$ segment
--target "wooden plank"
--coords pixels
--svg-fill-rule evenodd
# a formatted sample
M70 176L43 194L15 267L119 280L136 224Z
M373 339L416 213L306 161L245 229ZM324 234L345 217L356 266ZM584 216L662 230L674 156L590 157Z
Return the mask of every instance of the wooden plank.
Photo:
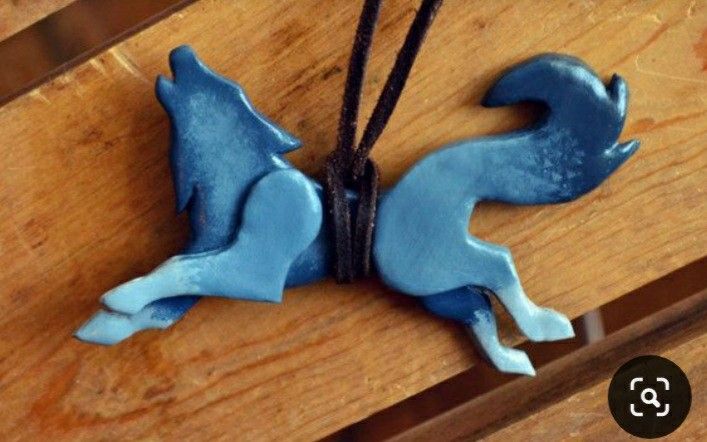
M586 366L592 368L589 383L602 376L595 368L597 357L607 353L606 340L601 347L593 346L595 353L579 357L575 353L571 360L576 367L552 369L559 376L555 379L544 370L541 379L525 381L524 389L510 388L504 397L490 395L485 399L474 400L493 391L510 382L518 382L518 377L497 373L487 364L479 364L416 395L326 437L326 441L356 440L360 442L372 440L387 440L395 436L415 433L418 427L427 427L439 417L437 428L430 428L429 435L438 439L443 429L450 427L458 428L462 422L471 440L474 434L492 431L543 407L537 393L544 391L540 384L549 382L562 383L569 394L583 387L577 385L577 372ZM703 258L604 305L596 311L600 316L604 332L608 335L619 333L627 340L627 327L649 317L653 317L645 327L633 332L635 337L642 336L657 328L673 312L673 321L680 323L687 311L696 311L695 304L676 304L695 295L707 287L707 258ZM553 343L522 343L518 348L526 351L538 369L586 346L588 337L581 320L575 320L577 335L575 339ZM556 386L550 383L553 396L544 398L553 403L561 399ZM462 404L475 404L473 409L463 412ZM574 382L567 382L566 373L573 373ZM458 414L450 412L456 408Z
M208 63L242 83L258 108L303 139L306 147L290 157L305 172L316 172L333 143L345 67L360 3L341 0L300 2L202 0L0 109L1 156L4 165L0 180L0 307L5 314L0 321L0 436L30 439L154 438L209 439L236 435L246 439L310 439L328 434L468 368L474 360L472 347L459 328L427 316L411 299L392 293L373 280L341 288L329 281L288 292L283 306L207 300L169 332L148 332L112 349L72 341L71 332L96 309L99 294L117 283L146 271L178 249L185 239L185 219L174 220L167 157L167 119L151 95L153 76L165 70L169 48L189 41ZM529 120L527 114L514 109L483 110L475 104L499 70L537 52L562 50L584 58L604 75L619 70L632 87L633 97L625 137L641 137L643 149L598 191L573 204L556 207L517 208L485 205L471 227L482 237L511 246L528 292L536 302L557 308L574 317L703 256L705 249L704 176L707 115L705 109L706 7L687 1L644 1L576 2L562 6L529 0L470 3L448 0L421 54L401 103L375 152L386 184L394 182L410 165L445 142L476 135L501 132ZM386 1L365 92L367 115L418 3L413 0Z
M619 427L610 416L607 400L610 377L597 384L582 390L559 402L550 406L483 439L491 442L523 439L529 441L565 440L578 437L587 440L605 440L618 441L635 439ZM707 360L705 356L707 349L707 327L703 327L700 335L680 345L668 349L659 354L678 364L686 374L691 383L692 393L692 403L689 415L680 427L668 436L668 440L683 441L698 441L707 439L707 424L704 419L704 413L707 408Z
M74 0L71 4L0 42L0 58L3 62L3 67L0 71L0 105L37 87L55 76L84 61L178 10L194 0L153 0L149 2L142 0Z
M619 427L610 417L607 402L607 395L610 378L598 384L578 392L565 400L545 409L541 412L483 439L489 441L501 441L516 440L520 437L526 441L565 440L571 438L580 437L586 440L605 440L618 441L635 439ZM698 441L707 439L707 427L704 420L704 412L707 406L707 361L704 356L707 349L707 333L662 354L680 366L691 381L693 396L691 411L684 423L667 438L677 441Z
M702 291L649 317L643 319L609 336L603 341L571 353L541 368L536 379L524 378L515 380L393 437L390 441L428 441L477 440L487 437L496 438L496 434L505 435L506 440L517 440L519 435L524 433L519 429L513 438L506 429L517 427L526 429L529 424L542 422L536 416L544 415L546 409L561 410L556 404L566 404L579 392L591 390L613 375L622 364L634 357L646 354L662 354L707 333L707 289ZM571 425L576 409L564 407L564 412L553 421L547 423L547 429L537 428L538 432L546 431L577 432ZM614 429L607 407L605 415L594 415L609 430ZM696 401L693 409L699 417L707 403ZM563 440L567 437L551 437L537 440ZM692 372L691 381L700 374ZM563 417L567 423L558 423ZM621 431L617 425L615 429Z
M0 2L0 42L36 22L70 4L75 0L5 0Z

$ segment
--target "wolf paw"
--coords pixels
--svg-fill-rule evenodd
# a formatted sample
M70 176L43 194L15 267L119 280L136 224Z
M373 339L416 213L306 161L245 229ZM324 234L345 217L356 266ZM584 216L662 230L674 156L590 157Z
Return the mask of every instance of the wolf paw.
M109 291L102 296L101 301L107 308L113 311L127 315L132 315L137 313L145 307L151 301L147 296L146 287L142 287L143 278L136 278Z
M533 315L529 324L522 328L523 333L532 341L536 342L549 341L554 341L572 338L575 334L571 323L567 317L554 310L547 308L539 308Z
M519 374L529 376L535 376L536 372L527 354L523 351L512 348L507 348L503 347L498 349L495 353L489 352L487 356L491 363L500 371L506 373Z
M126 339L134 333L136 329L131 317L120 314L103 311L99 311L88 321L81 326L75 333L75 337L85 342L106 345L113 345Z

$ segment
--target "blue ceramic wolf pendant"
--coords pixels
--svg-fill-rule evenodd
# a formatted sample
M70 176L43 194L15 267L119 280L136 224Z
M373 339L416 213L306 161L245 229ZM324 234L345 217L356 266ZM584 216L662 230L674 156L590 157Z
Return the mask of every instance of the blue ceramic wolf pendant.
M637 149L639 142L616 143L624 123L628 97L626 83L616 74L607 87L583 62L565 55L540 55L508 70L486 94L485 106L502 106L529 100L546 104L547 114L530 128L508 134L460 142L430 154L414 166L395 187L384 193L379 202L373 256L377 271L386 285L420 299L431 313L463 323L486 356L499 370L533 375L534 370L525 353L500 344L489 296L496 295L526 336L532 341L552 341L574 336L567 317L532 303L522 289L509 249L482 241L468 234L468 220L477 201L492 200L518 204L550 204L573 200L597 187ZM170 117L173 143L171 156L178 211L189 210L192 237L183 254L173 257L147 275L128 282L106 293L101 300L108 310L99 312L76 332L80 340L112 345L145 328L166 328L181 318L200 296L217 296L258 301L281 302L284 289L325 278L329 269L326 223L323 218L321 186L295 169L282 155L301 146L298 140L257 112L239 86L208 69L189 47L179 47L169 56L173 78L158 77L156 88L158 98Z

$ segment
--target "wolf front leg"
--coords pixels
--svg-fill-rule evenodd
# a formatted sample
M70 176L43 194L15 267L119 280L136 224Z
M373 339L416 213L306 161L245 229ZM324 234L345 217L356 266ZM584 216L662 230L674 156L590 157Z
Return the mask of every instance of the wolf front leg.
M181 319L198 301L202 297L190 295L164 298L148 305L137 313L132 315L121 314L104 310L100 310L76 331L75 336L82 341L106 345L114 345L128 338L137 332L150 329L166 329ZM243 204L236 195L223 196L223 192L219 192L218 196L227 200L232 199L233 206L215 202L206 196L192 199L190 210L190 221L192 221L191 238L182 254L194 254L224 248L230 244L237 228L228 220L241 219L234 214L235 205L242 206Z
M109 345L114 345L128 338L137 332L149 329L165 329L175 323L175 307L171 306L160 306L144 309L133 315L128 315L102 310L95 314L76 331L75 336L82 341L96 344ZM177 314L181 315L184 310L181 309ZM187 297L181 297L169 299L183 299Z
M290 264L315 240L321 226L323 213L321 202L311 181L293 168L268 174L255 184L244 206L241 228L235 241L224 249L197 254L175 256L147 275L128 282L106 293L102 298L104 305L113 311L126 314L135 314L151 302L170 297L191 294L270 302L280 302Z

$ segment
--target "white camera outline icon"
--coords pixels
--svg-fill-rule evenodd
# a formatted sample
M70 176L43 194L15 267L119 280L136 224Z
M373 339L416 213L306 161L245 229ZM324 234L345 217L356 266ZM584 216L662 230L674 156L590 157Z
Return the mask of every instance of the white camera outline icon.
M660 410L661 404L658 400L658 394L656 390L652 388L644 388L640 394L640 398L643 403L647 405L652 405ZM656 412L656 417L663 417L668 415L670 410L670 404L664 402L665 410ZM644 377L635 377L630 382L630 390L633 391L636 389L636 384L644 381ZM657 377L655 381L663 383L665 392L666 391L670 390L670 383L665 377ZM629 409L632 415L636 417L641 417L645 414L636 410L634 403L630 403ZM649 400L648 397L649 392L651 397Z

